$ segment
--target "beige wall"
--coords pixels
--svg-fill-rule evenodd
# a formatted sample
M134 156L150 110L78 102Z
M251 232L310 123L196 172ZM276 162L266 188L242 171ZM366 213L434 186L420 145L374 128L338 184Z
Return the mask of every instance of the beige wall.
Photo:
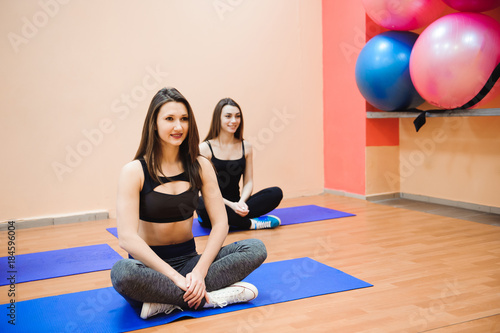
M487 206L500 207L500 137L499 133L500 123L500 117L458 117L454 118L428 118L425 126L417 133L411 119L400 119L400 158L401 192L426 196Z
M79 1L75 0L17 1L8 0L0 3L0 68L0 144L3 157L0 167L1 185L0 220L69 214L100 209L108 210L114 216L117 175L122 165L132 158L137 147L144 117L151 97L162 86L176 86L193 105L202 138L206 135L213 107L220 98L230 96L239 102L244 112L246 138L255 145L255 189L273 185L282 186L287 197L320 193L323 188L322 73L321 0L188 1L184 0L146 0Z
M400 183L399 162L398 164L400 150L399 146L368 146L366 149L366 196L399 193L400 191Z

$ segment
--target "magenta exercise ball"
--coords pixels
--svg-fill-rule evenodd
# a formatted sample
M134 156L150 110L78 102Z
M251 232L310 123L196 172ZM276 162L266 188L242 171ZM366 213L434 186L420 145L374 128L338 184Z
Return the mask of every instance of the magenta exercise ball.
M440 0L400 0L396 1L392 0L361 0L368 16L377 24L387 29L405 31L417 29L425 26L429 24L439 17L447 6Z
M491 10L496 8L500 6L500 0L443 0L447 5L456 10L464 12L482 12Z
M445 109L451 109L463 106L475 97L485 85L496 66L500 61L500 24L494 19L486 15L478 13L464 13L460 12L447 15L435 21L422 32L414 45L410 59L410 76L417 91L427 102Z

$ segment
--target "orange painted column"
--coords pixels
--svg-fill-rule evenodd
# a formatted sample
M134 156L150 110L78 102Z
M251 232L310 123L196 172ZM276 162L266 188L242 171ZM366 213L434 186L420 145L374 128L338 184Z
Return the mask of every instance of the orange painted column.
M369 147L392 146L399 146L399 119L395 118L391 118L387 119L366 119L366 146ZM369 16L365 15L366 25L365 33L367 42L372 38L388 30L375 23ZM369 103L366 101L366 111L381 111ZM363 11L365 13L364 8Z
M360 1L323 0L323 47L324 119L324 141L325 187L327 189L362 195L365 195L365 183L366 179L365 166L366 132L366 113L365 100L359 92L355 80L355 66L357 57L365 43L365 11Z
M366 147L392 146L399 146L399 118L390 118L388 119L366 119Z

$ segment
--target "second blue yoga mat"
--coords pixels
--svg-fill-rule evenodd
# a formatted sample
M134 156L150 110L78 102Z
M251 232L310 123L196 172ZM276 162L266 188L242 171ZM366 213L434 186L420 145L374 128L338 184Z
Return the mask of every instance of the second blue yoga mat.
M16 255L14 260L9 260L9 256L0 258L0 286L10 284L11 279L15 284L19 283L71 275L111 269L112 265L122 257L107 244L95 245L71 248L35 253Z
M244 280L256 285L259 291L258 297L251 302L231 305L224 308L177 312L167 315L159 315L143 321L137 313L112 287L19 302L15 306L16 319L15 326L8 323L6 318L0 321L0 332L91 332L110 333L130 331L166 324L183 317L197 318L251 308L344 291L373 286L341 271L308 258L300 258L263 264ZM6 305L0 307L5 309Z
M272 211L268 214L278 216L281 220L282 225L286 225L310 222L345 217L354 216L356 215L348 213L314 205L306 205L302 206L279 208ZM193 223L193 233L194 237L209 235L210 229L202 227L198 222L196 218ZM117 228L108 228L107 230L117 238ZM235 229L230 231L236 231Z

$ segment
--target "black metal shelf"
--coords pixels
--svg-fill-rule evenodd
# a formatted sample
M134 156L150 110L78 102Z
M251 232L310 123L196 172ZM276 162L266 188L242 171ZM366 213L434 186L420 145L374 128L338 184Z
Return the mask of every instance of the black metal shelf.
M427 112L425 117L466 117L489 116L500 116L500 108L490 108L488 109L477 109L448 111L444 110L441 112ZM371 119L394 118L416 118L421 112L400 111L380 112L370 111L366 111L367 118Z

